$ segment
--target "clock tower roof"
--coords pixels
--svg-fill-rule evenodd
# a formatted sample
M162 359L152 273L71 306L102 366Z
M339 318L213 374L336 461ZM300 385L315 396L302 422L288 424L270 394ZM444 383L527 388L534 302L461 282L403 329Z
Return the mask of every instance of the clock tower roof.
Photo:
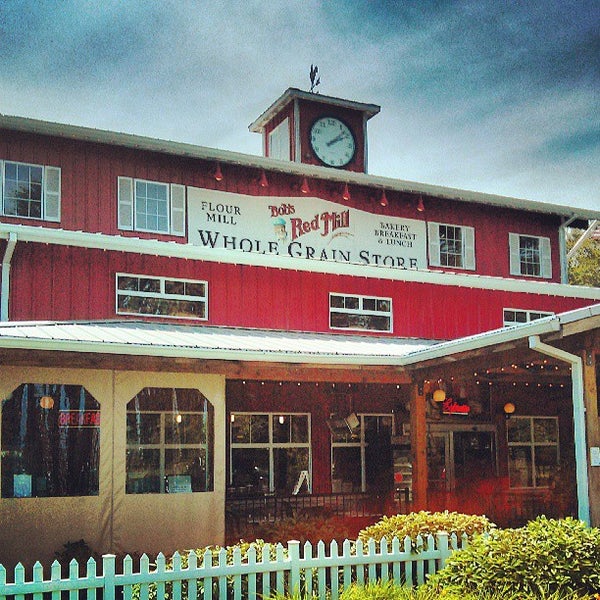
M251 132L263 133L266 125L290 103L295 100L301 100L357 111L363 113L367 120L379 113L381 107L377 105L357 102L339 98L301 90L296 88L289 88L276 100L254 121L248 126Z

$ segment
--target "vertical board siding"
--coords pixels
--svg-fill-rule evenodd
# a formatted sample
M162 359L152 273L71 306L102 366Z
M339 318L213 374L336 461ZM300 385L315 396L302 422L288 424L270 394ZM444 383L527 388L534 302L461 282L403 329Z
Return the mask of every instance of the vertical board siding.
M314 332L329 332L329 292L370 295L393 298L394 336L434 339L450 339L502 327L503 308L560 312L592 304L591 300L525 293L463 288L411 282L380 280L241 265L216 263L33 243L17 243L11 267L11 320L111 319L116 317L115 298L115 276L116 272L206 280L209 285L209 321L184 321L190 323ZM333 333L362 333L342 330Z
M255 195L295 197L298 204L302 202L299 176L267 172L269 187L259 187L260 170L237 165L222 164L224 179L220 182L214 181L215 162L135 149L12 131L2 131L0 138L0 159L13 160L60 167L62 176L61 218L60 225L29 219L2 217L5 221L35 225L127 236L135 235L119 231L117 225L117 176L124 176L201 187L248 195L250 200ZM510 209L425 197L426 210L423 214L416 211L416 199L413 195L390 191L388 195L389 205L384 209L375 201L379 191L357 185L351 185L351 199L345 202L341 197L343 185L322 180L310 179L311 195L343 205L350 206L376 214L474 227L475 231L476 270L466 272L501 277L509 277L508 236L510 232L549 237L551 241L553 281L560 281L560 266L558 246L558 231L560 222L558 217ZM136 237L185 243L186 238L137 232Z

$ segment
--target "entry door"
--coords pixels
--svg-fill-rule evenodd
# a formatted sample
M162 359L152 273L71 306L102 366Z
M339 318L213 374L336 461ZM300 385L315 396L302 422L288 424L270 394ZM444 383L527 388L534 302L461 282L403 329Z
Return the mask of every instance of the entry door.
M429 491L433 493L443 492L471 493L483 480L488 480L496 475L496 454L495 431L446 430L429 433L427 448L428 466L428 479Z

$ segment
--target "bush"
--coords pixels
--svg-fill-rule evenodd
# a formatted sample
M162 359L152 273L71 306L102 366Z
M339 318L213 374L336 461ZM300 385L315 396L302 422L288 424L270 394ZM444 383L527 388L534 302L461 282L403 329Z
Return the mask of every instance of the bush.
M400 514L389 517L385 516L378 522L360 531L359 538L365 543L371 538L379 541L384 537L389 541L395 536L402 539L408 536L413 542L413 550L418 550L416 542L418 534L423 537L440 532L454 533L460 538L465 534L470 541L476 535L493 530L496 526L484 516L470 515L448 511L432 513L428 511L422 511L406 514Z
M432 576L428 584L437 590L454 590L465 593L502 588L509 594L525 593L537 597L566 597L570 594L592 595L600 591L600 529L587 527L584 523L569 517L559 520L540 517L519 529L491 530L487 536L476 537L468 547L452 554L447 561L445 568Z

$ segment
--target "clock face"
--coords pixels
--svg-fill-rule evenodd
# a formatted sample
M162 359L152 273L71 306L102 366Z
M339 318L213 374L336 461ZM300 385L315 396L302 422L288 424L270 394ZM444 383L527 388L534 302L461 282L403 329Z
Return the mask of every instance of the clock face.
M310 142L313 151L320 161L329 166L336 167L342 167L351 162L354 157L356 149L355 139L349 127L344 123L338 119L333 117L323 117L316 120L313 124L310 131Z

